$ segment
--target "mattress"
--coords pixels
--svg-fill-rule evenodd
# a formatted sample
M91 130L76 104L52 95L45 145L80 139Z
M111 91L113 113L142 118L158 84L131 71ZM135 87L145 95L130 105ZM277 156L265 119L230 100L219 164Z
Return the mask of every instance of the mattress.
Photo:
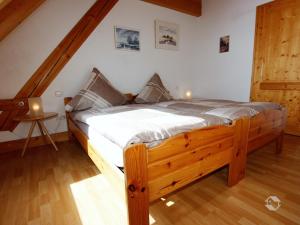
M100 155L106 160L107 160L115 165L120 168L123 168L124 164L123 163L123 149L106 138L100 134L94 129L92 128L88 125L79 121L74 120L74 123L83 131L85 135L89 138L90 142L94 148L95 153ZM72 113L71 116L72 118L74 115L74 113L72 117Z
M72 113L73 119L84 132L97 152L103 157L119 167L123 167L123 153L126 148L132 144L139 143L143 143L150 148L159 144L164 140L181 133L209 126L229 124L233 120L245 116L251 117L264 110L269 109L280 109L280 105L271 103L244 103L220 100L193 99L188 101L176 100L151 105L135 104L112 107L104 109L93 109Z

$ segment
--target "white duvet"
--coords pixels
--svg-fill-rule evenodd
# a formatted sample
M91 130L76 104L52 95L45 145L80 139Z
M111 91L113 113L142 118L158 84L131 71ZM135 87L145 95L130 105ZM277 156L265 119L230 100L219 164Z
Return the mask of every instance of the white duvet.
M206 115L199 116L180 114L175 111L156 108L147 108L139 107L135 108L126 106L115 108L115 110L108 112L91 113L87 111L76 114L76 119L89 125L89 127L120 147L120 148L125 149L128 145L136 143L141 143L154 144L160 141L180 133L207 126L214 125L224 124L224 119Z

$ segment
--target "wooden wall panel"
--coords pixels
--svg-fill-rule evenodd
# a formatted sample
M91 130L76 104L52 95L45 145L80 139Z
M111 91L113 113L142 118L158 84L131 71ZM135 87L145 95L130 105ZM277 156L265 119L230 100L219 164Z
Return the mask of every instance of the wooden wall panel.
M286 107L288 112L287 126L284 132L295 135L300 135L300 0L287 0L281 1L277 0L257 7L255 43L253 71L252 81L251 96L251 101L267 101L280 103Z
M46 0L13 0L7 1L9 0L4 0L0 5L0 41L1 41L13 30L27 17L45 1Z
M119 0L97 0L94 4L73 28L40 66L16 95L15 99L41 96L46 89L57 76L61 70L93 31L118 1ZM19 124L12 119L18 116L25 114L28 110L23 110L15 109L17 110L7 111L0 114L0 130L9 130L11 131Z
M187 14L198 17L201 16L202 10L202 0L143 0L143 1L158 5L164 7L171 9Z

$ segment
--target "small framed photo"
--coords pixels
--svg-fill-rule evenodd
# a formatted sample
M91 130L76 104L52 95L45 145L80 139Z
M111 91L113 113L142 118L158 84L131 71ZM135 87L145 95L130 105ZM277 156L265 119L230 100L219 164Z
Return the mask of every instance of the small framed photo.
M230 36L228 35L226 36L224 36L220 38L220 51L219 49L220 53L222 53L229 52L229 48Z
M174 50L178 50L179 34L179 25L172 23L167 22L158 20L156 20L155 23L155 38L156 48L161 49Z
M114 28L115 38L115 45L116 49L123 50L140 51L140 31L134 29L122 27L115 26Z

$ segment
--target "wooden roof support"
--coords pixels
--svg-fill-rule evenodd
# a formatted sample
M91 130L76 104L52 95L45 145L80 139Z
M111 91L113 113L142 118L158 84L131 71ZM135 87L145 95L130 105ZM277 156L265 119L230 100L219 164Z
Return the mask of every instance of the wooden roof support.
M0 10L4 8L7 4L11 2L11 0L0 0Z
M171 9L187 14L198 17L201 16L202 10L202 0L143 0L143 1L154 4Z
M17 109L24 110L28 110L28 102L27 98L23 98L25 99L1 99L0 102L0 111L9 111Z
M0 5L0 42L26 18L46 0L4 0Z
M93 5L53 51L41 65L16 95L15 99L34 97L41 96L46 89L57 76L62 69L67 63L88 37L118 1L119 0L97 0ZM23 110L15 109L17 110L2 112L0 115L0 130L8 130L12 131L18 124L12 119L17 116L26 114L28 110Z

